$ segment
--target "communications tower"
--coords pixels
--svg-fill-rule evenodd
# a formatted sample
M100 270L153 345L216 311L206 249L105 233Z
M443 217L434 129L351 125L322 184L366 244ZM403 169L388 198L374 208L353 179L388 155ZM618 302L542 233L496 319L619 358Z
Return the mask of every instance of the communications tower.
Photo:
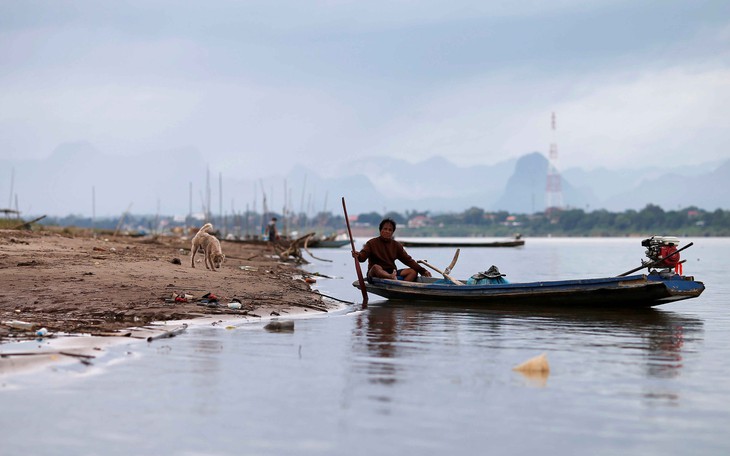
M558 150L556 140L556 116L553 111L551 118L552 141L550 146L546 184L546 212L549 213L556 209L561 209L563 206L563 202L561 186L561 178L557 166Z

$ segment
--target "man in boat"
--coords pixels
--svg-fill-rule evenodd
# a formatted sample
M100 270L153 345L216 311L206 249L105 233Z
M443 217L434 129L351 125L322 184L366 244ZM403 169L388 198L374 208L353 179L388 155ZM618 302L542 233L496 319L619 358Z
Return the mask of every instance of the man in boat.
M396 222L391 219L383 219L379 226L380 236L369 240L360 252L353 252L353 257L360 262L368 261L368 269L367 276L368 280L374 277L397 280L416 281L418 274L427 277L431 276L430 272L421 266L407 253L402 245L392 237L396 228ZM410 268L397 269L394 260L399 260Z

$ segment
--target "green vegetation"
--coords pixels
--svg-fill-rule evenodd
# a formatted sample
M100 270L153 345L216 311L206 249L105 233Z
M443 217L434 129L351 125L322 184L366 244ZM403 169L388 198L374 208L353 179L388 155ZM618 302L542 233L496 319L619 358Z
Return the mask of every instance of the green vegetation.
M0 229L13 229L24 222L24 220L16 218L0 218Z
M460 213L436 214L415 211L379 213L373 212L359 214L352 225L356 227L370 227L375 235L379 223L385 216L394 219L398 224L398 236L509 237L519 233L526 237L555 236L583 237L588 236L619 236L665 234L689 236L730 236L730 211L721 210L707 211L694 207L677 210L667 211L656 205L649 205L639 211L610 212L603 210L588 212L580 209L554 210L550 213L520 214L511 214L505 211L487 212L474 206ZM260 214L251 212L234 216L213 217L214 226L223 234L239 238L247 238L260 235L270 216L278 216L280 232L285 233L315 231L322 234L328 234L345 231L345 223L342 214L320 213L312 217L301 214L285 217L280 214L269 213L264 217ZM75 216L43 219L42 224L65 227L92 228L96 231L113 232L120 225L122 232L145 233L162 233L178 227L197 227L203 225L203 220L155 216L142 216L128 215L121 225L119 218L92 219ZM5 219L5 227L17 226L19 219Z
M520 233L524 236L618 236L664 234L701 236L730 236L730 211L718 210L711 212L692 207L674 211L666 211L655 205L649 205L639 211L632 210L616 213L600 210L588 213L580 209L554 210L549 213L539 213L528 215L512 215L506 212L487 212L475 207L469 209L460 214L449 214L428 217L428 214L419 214L427 217L424 222L425 226L419 228L405 227L399 234L403 236L509 236ZM413 214L408 219L413 220Z

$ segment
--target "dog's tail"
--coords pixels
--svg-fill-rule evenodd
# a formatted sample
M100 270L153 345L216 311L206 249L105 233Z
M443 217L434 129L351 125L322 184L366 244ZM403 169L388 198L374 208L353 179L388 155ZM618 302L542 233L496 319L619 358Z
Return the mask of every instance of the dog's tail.
M209 232L213 229L213 225L211 223L207 223L201 227L198 232L198 233L205 232Z

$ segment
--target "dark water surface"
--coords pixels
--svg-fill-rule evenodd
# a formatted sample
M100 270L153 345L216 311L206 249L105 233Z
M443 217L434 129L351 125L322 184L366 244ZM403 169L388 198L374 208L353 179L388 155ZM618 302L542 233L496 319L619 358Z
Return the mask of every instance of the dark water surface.
M726 276L730 239L699 239L684 253L685 272L705 282L707 289L700 298L640 311L591 311L500 308L478 309L427 305L410 307L381 301L374 295L367 310L350 310L317 318L297 320L294 333L267 333L261 323L249 323L227 330L222 327L193 328L173 339L115 347L89 367L79 364L0 381L0 455L132 454L225 455L346 454L350 455L535 454L730 455L730 291ZM644 253L639 239L528 239L526 247L514 249L463 248L453 275L464 278L497 264L510 281L581 278L616 275L637 266ZM315 262L308 269L343 279L319 280L317 285L324 294L359 302L359 291L351 287L355 264L346 249L318 250L316 256L333 259L333 263ZM511 370L517 363L546 352L552 370L546 378L529 378ZM409 253L443 268L451 261L454 248L410 248Z

